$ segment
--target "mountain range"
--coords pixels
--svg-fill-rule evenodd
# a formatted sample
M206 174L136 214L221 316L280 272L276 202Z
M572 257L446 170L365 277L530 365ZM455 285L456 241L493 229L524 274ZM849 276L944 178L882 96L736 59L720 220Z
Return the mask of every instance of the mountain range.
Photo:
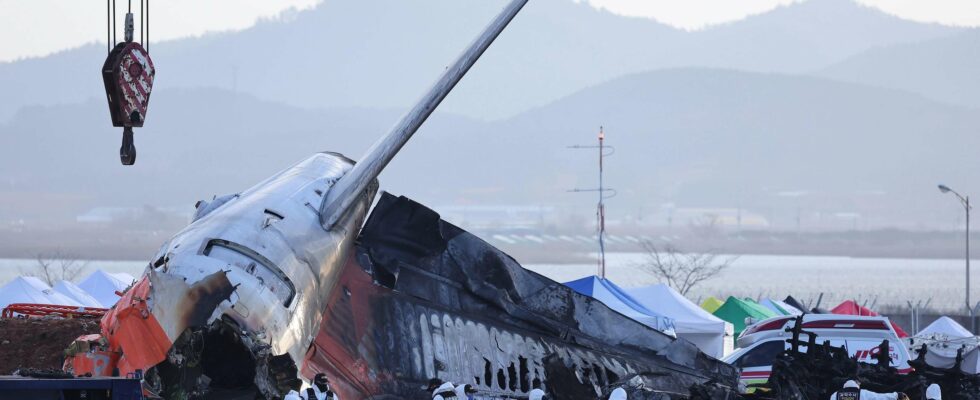
M594 186L594 153L566 149L567 144L593 144L600 123L605 125L608 143L618 149L607 161L607 182L621 192L609 205L617 217L668 204L707 208L741 207L758 212L769 210L773 220L790 218L779 213L801 209L810 214L860 213L880 224L908 226L943 218L945 208L936 206L935 183L945 179L963 189L979 189L976 169L960 167L971 164L980 139L974 132L980 121L974 109L946 104L905 92L810 77L699 68L678 68L630 75L582 91L506 120L486 122L446 113L436 113L381 176L382 188L432 204L553 204L589 207L591 200L565 193L569 188ZM137 131L138 163L130 168L117 167L118 135L108 128L100 102L93 100L82 104L26 108L0 130L0 166L6 184L0 184L0 217L69 218L97 205L192 205L197 199L239 191L318 150L339 151L356 158L399 117L398 111L379 109L303 109L217 89L173 89L159 92L154 124ZM804 191L805 197L785 198L783 192Z
M979 145L977 30L906 21L847 0L808 0L734 22L688 33L644 18L621 17L572 0L533 0L381 177L382 187L434 206L456 204L545 204L588 210L593 201L565 190L595 185L594 154L565 148L574 144L592 144L600 124L617 152L607 160L607 181L619 191L609 202L612 217L644 215L664 207L737 208L764 216L776 226L788 227L801 218L819 220L859 215L868 225L905 228L945 226L962 211L940 199L934 185L941 180L964 191L980 190L973 154ZM128 168L118 166L119 130L110 126L98 73L105 48L91 45L40 58L0 64L0 221L65 221L96 206L190 206L199 199L238 191L318 150L339 151L356 158L389 127L502 5L501 1L417 0L326 0L312 10L285 14L249 29L151 45L158 73L145 128L137 129L138 164Z
M480 119L506 118L590 86L628 74L663 68L686 67L726 68L758 72L799 73L819 71L867 52L875 60L877 48L929 41L961 33L965 29L906 21L848 0L811 0L780 7L767 13L697 31L682 31L649 19L618 16L572 0L533 0L447 101L441 110ZM244 30L152 44L151 53L158 67L157 87L220 87L299 107L348 107L407 108L502 5L503 1L415 0L325 0L312 10L287 13ZM0 64L0 120L8 119L21 105L75 102L101 95L102 86L97 69L105 55L103 46L91 45L42 58ZM975 56L976 46L960 49Z

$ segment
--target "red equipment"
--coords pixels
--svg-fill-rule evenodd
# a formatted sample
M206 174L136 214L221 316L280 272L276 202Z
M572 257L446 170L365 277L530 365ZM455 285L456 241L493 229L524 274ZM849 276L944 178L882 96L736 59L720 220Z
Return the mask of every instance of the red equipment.
M7 305L0 314L0 318L12 318L17 314L34 317L49 316L58 316L66 318L102 318L109 309L101 308L44 304L16 303Z

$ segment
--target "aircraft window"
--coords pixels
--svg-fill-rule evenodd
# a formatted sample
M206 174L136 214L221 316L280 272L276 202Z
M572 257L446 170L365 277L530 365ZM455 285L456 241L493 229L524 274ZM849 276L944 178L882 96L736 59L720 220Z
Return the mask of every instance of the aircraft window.
M739 368L758 367L767 366L771 365L774 360L785 348L784 342L780 340L776 340L763 343L747 352L735 361L734 365Z
M223 240L216 239L209 242L204 251L204 255L222 260L256 278L261 284L278 297L285 307L289 306L295 294L295 287L285 274L268 259L243 246Z

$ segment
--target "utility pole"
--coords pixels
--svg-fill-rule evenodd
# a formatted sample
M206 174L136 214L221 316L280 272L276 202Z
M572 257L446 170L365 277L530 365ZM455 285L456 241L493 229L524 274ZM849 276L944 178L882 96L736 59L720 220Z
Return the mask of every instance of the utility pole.
M965 242L965 255L966 277L966 294L965 292L966 307L970 318L971 332L976 333L975 309L970 299L970 212L972 208L970 204L969 196L963 196L954 190L945 185L941 184L937 186L942 193L953 193L959 199L965 210L965 216L966 222L965 231L966 235Z
M600 126L598 137L598 146L580 145L568 146L568 148L577 149L598 149L598 163L599 168L598 181L598 188L588 189L573 189L568 192L598 192L598 200L596 216L597 220L597 234L599 250L597 264L597 276L604 279L606 270L605 257L605 223L604 200L615 195L615 190L604 187L603 174L603 161L604 157L612 155L613 147L604 144L604 128ZM605 149L610 149L610 153L606 153ZM610 191L612 195L606 195Z

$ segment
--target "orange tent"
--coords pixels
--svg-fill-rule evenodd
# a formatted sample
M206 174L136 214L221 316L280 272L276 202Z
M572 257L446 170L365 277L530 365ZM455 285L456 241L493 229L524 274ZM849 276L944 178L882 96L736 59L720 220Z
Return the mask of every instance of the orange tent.
M852 300L847 300L832 309L830 313L844 315L875 316L879 316L879 314L869 309L858 304ZM897 334L899 338L904 338L909 336L903 329L891 320L890 323Z

